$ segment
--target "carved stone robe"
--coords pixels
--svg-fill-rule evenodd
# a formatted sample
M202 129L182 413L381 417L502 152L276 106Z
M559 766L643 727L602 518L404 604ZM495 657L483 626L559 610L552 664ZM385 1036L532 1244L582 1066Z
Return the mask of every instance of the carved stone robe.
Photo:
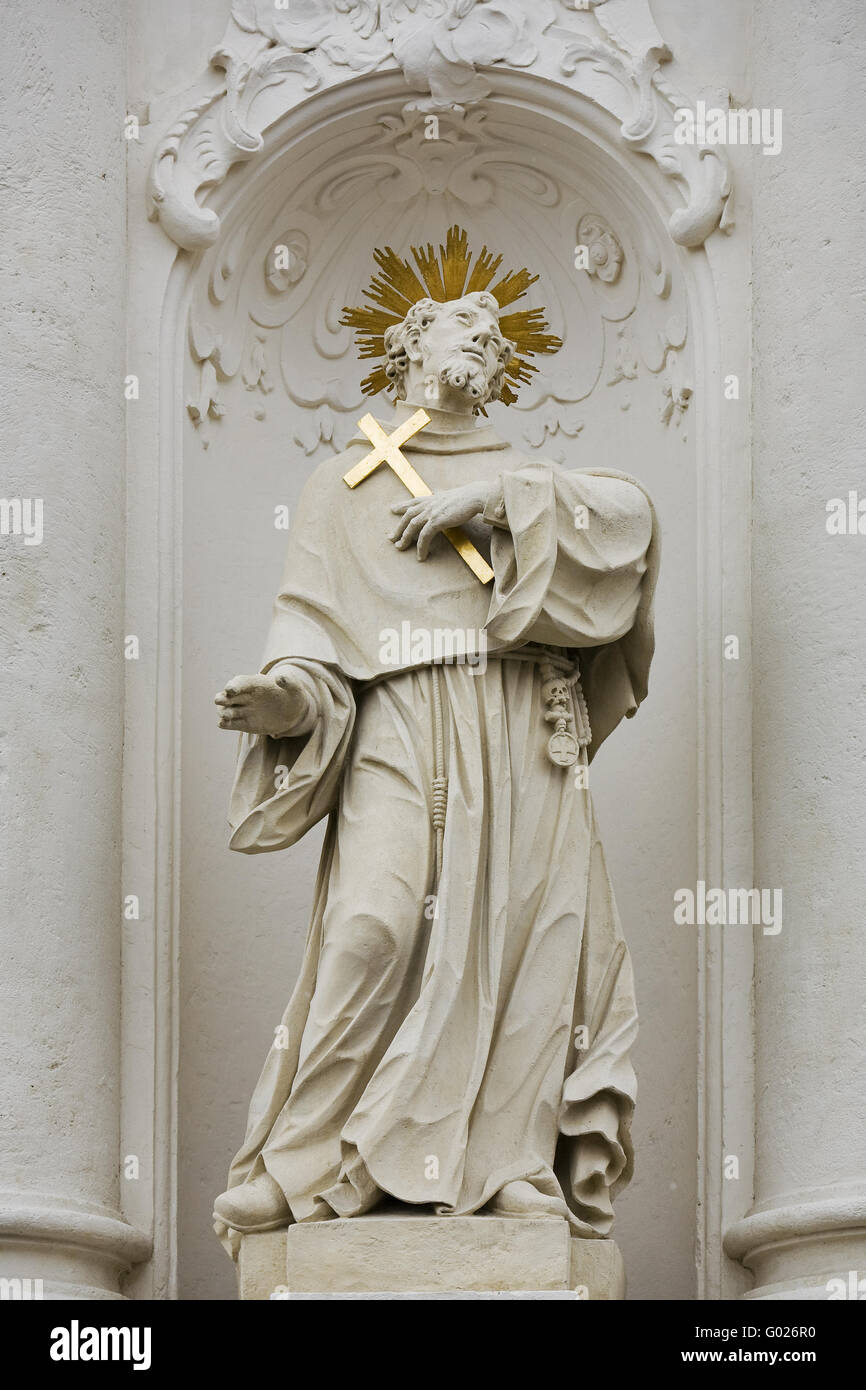
M341 476L370 449L363 439L316 469L299 502L262 670L290 663L302 676L309 707L290 738L242 737L230 813L232 849L252 853L288 848L325 815L328 822L302 970L252 1099L246 1138L230 1169L230 1187L267 1171L279 1182L297 1222L361 1214L387 1198L448 1214L478 1213L511 1180L526 1179L580 1236L606 1235L612 1224L611 1198L631 1175L630 1121L636 1084L628 1053L638 1025L630 961L617 916L589 792L548 756L537 644L556 646L578 661L592 727L591 756L623 716L633 714L646 692L657 547L652 507L639 484L619 473L569 470L519 453L488 429L438 436L429 427L404 447L434 492L484 478L498 484L474 540L487 550L497 578L485 588L440 535L424 563L390 543L391 504L407 495L385 465L352 492ZM382 635L407 623L411 632L485 630L487 665L395 661ZM434 777L445 772L447 794L439 880L433 819Z

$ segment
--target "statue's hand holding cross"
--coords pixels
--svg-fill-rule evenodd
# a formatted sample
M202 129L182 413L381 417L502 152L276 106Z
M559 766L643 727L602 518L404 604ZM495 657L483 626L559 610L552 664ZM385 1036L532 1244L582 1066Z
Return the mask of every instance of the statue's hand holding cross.
M402 454L400 446L427 424L430 418L423 409L419 409L388 436L375 419L368 414L359 421L359 426L375 448L343 476L349 488L354 488L385 462L412 494L413 501L395 504L390 510L402 516L390 538L400 550L416 543L418 560L425 560L435 535L442 532L475 575L486 585L494 578L493 569L458 527L483 510L490 492L490 484L469 485L436 495Z
M400 550L416 544L418 560L427 560L433 539L441 532L451 538L449 533L479 515L486 508L493 486L490 482L475 482L426 497L412 499L394 504L390 510L400 518L389 537Z

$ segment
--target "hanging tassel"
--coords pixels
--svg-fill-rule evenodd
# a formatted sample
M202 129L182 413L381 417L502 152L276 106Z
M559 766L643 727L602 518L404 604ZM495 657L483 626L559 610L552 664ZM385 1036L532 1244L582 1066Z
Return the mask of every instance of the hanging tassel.
M580 681L579 661L575 661L572 671L562 670L562 657L555 662L551 653L538 662L542 683L542 697L546 707L543 719L554 724L547 746L548 757L556 766L569 767L576 762L582 749L591 743L591 732L587 706Z
M434 732L434 765L432 822L435 834L436 848L436 886L437 891L442 869L445 825L448 793L448 780L445 774L445 763L441 682L441 670L434 664L431 669L432 681Z

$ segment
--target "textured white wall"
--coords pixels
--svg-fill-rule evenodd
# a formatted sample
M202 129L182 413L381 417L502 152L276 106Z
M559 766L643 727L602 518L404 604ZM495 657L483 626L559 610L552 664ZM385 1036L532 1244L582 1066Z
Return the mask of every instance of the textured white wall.
M118 1202L118 1053L120 926L120 799L122 750L125 277L125 26L123 8L110 0L81 0L73 6L34 0L3 27L2 66L4 167L0 365L4 386L0 444L2 496L44 499L44 540L40 546L0 537L0 860L2 864L4 1057L0 1075L3 1144L0 1153L0 1205L55 1206L58 1229L68 1228L73 1210L115 1208ZM35 1253L32 1276L99 1283L104 1272L56 1247ZM14 1245L0 1255L2 1274L15 1273L20 1252Z
M828 536L825 527L825 501L864 486L866 304L863 293L863 233L866 191L859 117L866 39L863 6L856 0L833 0L816 7L766 0L756 7L756 104L782 107L788 125L783 152L777 159L754 159L754 499L755 839L757 883L784 889L784 932L761 941L757 959L757 1200L763 1209L801 1205L808 1226L810 1202L829 1201L863 1212L866 1122L862 1098L864 885L862 829L866 815L866 724L865 536ZM772 1281L834 1264L863 1270L866 1253L862 1237L847 1249L804 1251L795 1247L765 1276Z

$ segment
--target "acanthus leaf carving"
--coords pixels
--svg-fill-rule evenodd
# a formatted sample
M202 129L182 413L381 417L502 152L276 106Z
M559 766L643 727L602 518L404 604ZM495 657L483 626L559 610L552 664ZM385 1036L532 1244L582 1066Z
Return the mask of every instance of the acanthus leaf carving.
M624 145L650 156L664 174L685 184L688 202L671 215L670 232L676 243L699 246L717 226L730 227L730 176L721 150L674 145L674 111L684 103L666 80L663 67L672 55L655 25L647 0L503 0L309 0L301 7L276 8L272 0L235 0L226 34L211 58L211 68L224 74L223 85L188 104L162 139L154 155L148 187L149 214L181 248L196 251L213 244L219 236L219 217L199 201L204 192L222 181L233 164L253 158L263 149L266 130L310 94L377 70L400 70L414 94L405 109L436 114L478 106L494 91L497 70L532 71L557 83L568 77L573 89L616 117Z

